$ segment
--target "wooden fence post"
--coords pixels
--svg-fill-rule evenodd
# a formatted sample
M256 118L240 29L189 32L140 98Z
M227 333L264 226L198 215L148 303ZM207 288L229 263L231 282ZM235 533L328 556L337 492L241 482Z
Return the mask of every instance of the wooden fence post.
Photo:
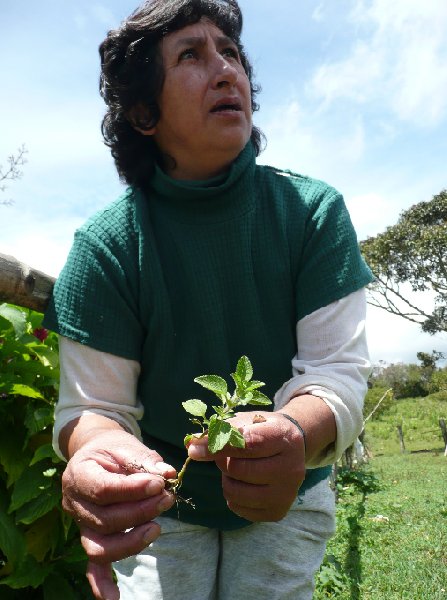
M444 419L440 418L439 421L439 423L441 430L445 446L445 449L444 456L447 456L447 430L446 423Z
M44 312L51 295L55 280L56 279L30 267L11 256L5 255L0 253L0 302L5 302L28 308L40 312Z
M402 453L405 453L406 450L405 447L403 434L402 427L401 425L397 425L397 429L399 437L401 450Z

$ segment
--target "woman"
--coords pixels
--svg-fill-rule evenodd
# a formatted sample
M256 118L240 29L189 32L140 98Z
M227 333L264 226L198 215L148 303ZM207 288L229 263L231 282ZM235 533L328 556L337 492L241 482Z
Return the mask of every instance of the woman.
M88 576L96 598L119 598L109 565L113 560L122 599L307 599L312 597L313 579L334 526L333 496L327 481L331 466L362 428L362 403L369 367L364 331L365 301L363 288L372 278L359 253L355 235L341 195L322 182L254 163L261 146L261 133L252 124L257 89L240 39L242 17L236 0L154 0L143 5L101 43L101 91L108 107L102 128L119 173L130 186L125 195L92 218L78 232L46 317L46 326L61 333L61 392L56 414L55 449L69 461L63 479L64 508L79 522L82 542L89 558ZM191 429L180 402L197 395L196 375L214 372L227 377L242 354L248 355L274 402L273 411L255 411L266 420L255 424L253 411L240 412L231 422L244 434L246 449L227 447L216 455L209 455L205 439L193 441L187 450L193 460L183 482L182 495L195 503L173 506L174 498L164 487L164 478L173 477L184 460L183 436Z

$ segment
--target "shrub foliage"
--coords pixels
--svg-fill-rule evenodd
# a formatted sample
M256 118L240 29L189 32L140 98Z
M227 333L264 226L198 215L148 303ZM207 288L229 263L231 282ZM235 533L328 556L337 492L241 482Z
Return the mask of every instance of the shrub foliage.
M0 595L4 600L29 599L55 600L63 597L67 600L92 598L85 578L86 558L79 541L77 526L61 509L61 476L64 466L51 447L51 432L59 378L57 336L41 327L42 314L5 304L0 307Z

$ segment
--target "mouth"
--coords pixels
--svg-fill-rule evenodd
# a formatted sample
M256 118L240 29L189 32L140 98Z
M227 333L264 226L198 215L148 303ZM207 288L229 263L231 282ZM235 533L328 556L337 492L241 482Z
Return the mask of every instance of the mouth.
M239 101L221 100L214 105L210 112L212 113L233 112L238 112L242 110L242 107Z

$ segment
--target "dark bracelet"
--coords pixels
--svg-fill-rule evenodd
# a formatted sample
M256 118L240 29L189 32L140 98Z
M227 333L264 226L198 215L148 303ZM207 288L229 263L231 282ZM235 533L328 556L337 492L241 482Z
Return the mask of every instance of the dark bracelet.
M298 428L302 435L304 444L304 449L306 453L306 435L303 429L299 423L293 418L289 415L285 413L279 413L281 414Z

